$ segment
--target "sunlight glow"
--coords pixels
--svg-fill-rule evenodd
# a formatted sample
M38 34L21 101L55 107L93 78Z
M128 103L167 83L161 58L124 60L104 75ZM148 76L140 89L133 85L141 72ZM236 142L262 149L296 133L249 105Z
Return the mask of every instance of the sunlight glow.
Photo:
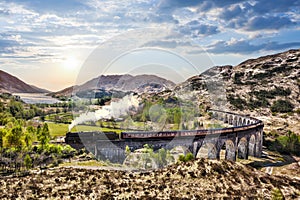
M73 57L68 57L63 63L63 67L68 70L72 70L76 69L79 65L79 60L77 58Z

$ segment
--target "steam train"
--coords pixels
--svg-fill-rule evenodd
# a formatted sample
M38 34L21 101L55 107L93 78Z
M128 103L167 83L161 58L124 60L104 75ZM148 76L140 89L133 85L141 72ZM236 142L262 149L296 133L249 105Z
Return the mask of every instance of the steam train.
M133 132L121 132L120 137L121 140L132 139L164 139L178 137L202 137L211 134L227 134L236 132L241 131L258 128L258 127L263 126L263 123L259 121L259 122L256 123L251 125L247 125L235 127L227 128L212 129L192 130L187 130L167 131L153 131Z

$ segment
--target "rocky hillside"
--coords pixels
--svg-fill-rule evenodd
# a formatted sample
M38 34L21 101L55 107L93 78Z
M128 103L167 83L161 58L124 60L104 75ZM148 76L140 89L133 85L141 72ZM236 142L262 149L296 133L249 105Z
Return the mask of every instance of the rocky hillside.
M16 77L9 74L1 70L0 71L0 93L47 93L50 91L43 89L39 88L35 86L29 85L24 82Z
M200 75L192 77L185 82L177 86L177 92L191 87L197 93L199 103L211 107L220 108L225 109L243 114L248 114L261 119L266 123L265 131L269 132L272 130L279 132L283 132L289 129L299 134L300 126L300 49L276 54L248 60L236 66L218 66L212 68Z
M144 199L232 199L236 198L253 199L296 199L300 194L300 180L286 177L276 176L270 176L253 168L235 162L199 159L191 162L172 165L166 168L154 171L142 172L138 172L107 170L75 169L69 168L61 168L50 170L24 177L14 178L6 178L0 179L0 186L1 190L0 199L88 199L129 199L133 198Z
M289 129L299 134L300 128L300 50L291 50L289 51L269 56L262 57L246 61L233 68L231 78L227 84L232 86L227 88L228 99L235 109L244 110L248 113L254 112L253 113L265 121L267 128L271 129L272 128L278 131L283 131ZM236 105L240 98L244 106Z
M96 90L110 91L112 90L125 92L130 91L140 93L154 93L163 91L167 89L172 89L175 85L173 82L157 76L153 75L140 75L134 76L126 74L127 75L102 75L87 82L79 86L75 86L53 93L48 94L54 96L70 96L75 93L83 91Z

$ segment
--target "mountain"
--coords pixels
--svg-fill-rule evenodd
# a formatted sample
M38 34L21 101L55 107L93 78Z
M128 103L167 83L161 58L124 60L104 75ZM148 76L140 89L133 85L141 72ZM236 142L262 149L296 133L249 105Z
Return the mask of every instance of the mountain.
M50 91L43 89L42 89L32 85L30 85L24 82L16 77L9 74L1 70L0 71L0 93L41 93L47 93Z
M167 89L171 89L176 85L173 82L157 76L153 75L138 75L134 76L126 74L124 75L102 75L87 82L81 85L77 86L73 86L54 93L50 93L49 95L54 96L71 96L73 92L73 94L82 92L95 90L110 91L119 91L126 92L130 91L139 93L143 93L145 92L150 93L154 93L162 91Z
M64 89L57 92L48 93L47 96L51 96L56 97L54 96L59 97L70 97L75 89L76 88L79 86L71 86L69 87L68 87Z
M265 56L245 61L236 66L217 66L210 69L204 73L190 78L184 82L176 86L174 92L185 91L191 88L197 94L199 104L214 108L219 108L244 114L249 114L264 121L265 125L265 131L270 132L274 131L279 132L284 132L291 130L299 134L300 126L300 49L283 52L272 55Z

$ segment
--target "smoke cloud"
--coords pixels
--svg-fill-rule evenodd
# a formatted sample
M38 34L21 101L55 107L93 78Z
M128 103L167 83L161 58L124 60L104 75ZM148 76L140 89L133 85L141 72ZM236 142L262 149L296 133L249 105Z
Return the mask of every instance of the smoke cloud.
M100 109L94 112L87 112L80 115L79 117L75 118L69 126L69 132L75 126L82 123L90 121L97 121L101 119L104 119L117 118L123 115L126 115L129 110L134 108L138 108L139 104L139 102L137 96L133 96L133 94L131 94L124 97L120 100L116 102L111 102L111 104L109 105L104 106Z

